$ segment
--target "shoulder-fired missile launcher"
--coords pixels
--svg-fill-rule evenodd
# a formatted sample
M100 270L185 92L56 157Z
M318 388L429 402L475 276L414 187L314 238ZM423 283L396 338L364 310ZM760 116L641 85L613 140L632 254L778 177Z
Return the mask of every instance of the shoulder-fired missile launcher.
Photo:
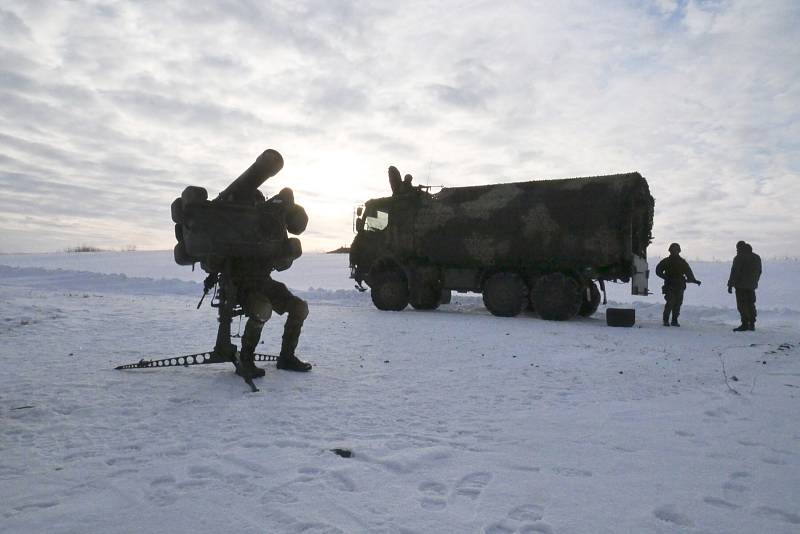
M172 202L171 211L177 243L174 249L174 259L180 265L190 265L199 262L207 272L221 271L220 265L225 259L234 257L262 259L279 271L287 269L303 253L300 241L296 238L288 237L287 233L299 235L306 229L308 218L303 207L295 203L292 189L285 188L268 200L258 189L266 180L279 172L283 166L283 159L277 151L269 149L261 154L252 165L213 200L208 200L208 192L203 187L189 186Z

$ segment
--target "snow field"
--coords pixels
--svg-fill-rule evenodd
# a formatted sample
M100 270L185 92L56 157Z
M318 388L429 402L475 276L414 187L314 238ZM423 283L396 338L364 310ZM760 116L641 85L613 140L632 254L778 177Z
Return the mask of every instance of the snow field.
M316 365L311 374L294 374L269 367L254 395L227 364L115 372L115 365L211 349L216 331L215 313L206 306L197 311L198 286L140 278L110 279L34 260L30 264L0 271L0 412L0 532L371 532L402 533L797 532L800 527L800 440L797 419L800 384L800 312L790 288L800 269L790 263L770 284L787 287L783 300L764 302L756 333L733 334L738 317L731 300L726 308L700 299L706 292L687 290L681 329L660 327L661 296L636 303L637 326L629 329L605 327L603 309L591 318L557 324L526 315L507 320L488 315L478 298L454 294L454 303L432 312L378 312L365 294L349 291L345 258L319 255L304 273L311 310L298 352ZM705 289L724 292L726 265L711 265L706 272L694 268ZM260 352L275 353L279 346L283 317L274 317L266 326ZM138 252L121 254L126 264L107 263L105 273L125 272ZM351 459L334 455L333 447L353 450Z

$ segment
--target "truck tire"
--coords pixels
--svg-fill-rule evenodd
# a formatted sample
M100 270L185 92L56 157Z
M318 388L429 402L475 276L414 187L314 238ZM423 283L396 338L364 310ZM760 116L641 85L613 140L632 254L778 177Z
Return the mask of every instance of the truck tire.
M590 281L588 285L581 290L581 305L578 314L584 317L588 317L594 314L597 310L601 300L601 295L599 290L594 282Z
M450 304L452 300L452 291L449 289L442 289L440 293L439 303L442 304L447 305L445 304Z
M581 306L580 284L573 278L562 273L551 273L538 278L533 290L533 301L542 318L548 320L569 320L577 314Z
M413 308L417 310L433 310L439 307L441 296L441 292L439 288L431 285L426 285L419 290L418 300L410 300L410 303Z
M483 291L483 301L485 306L494 316L511 317L518 315L522 310L524 305L526 293L526 287L520 276L514 273L504 272L494 274L488 278L484 284Z
M406 308L409 302L409 296L408 285L404 276L400 273L396 271L388 271L378 275L371 287L371 297L374 304L379 310L390 311L400 311Z

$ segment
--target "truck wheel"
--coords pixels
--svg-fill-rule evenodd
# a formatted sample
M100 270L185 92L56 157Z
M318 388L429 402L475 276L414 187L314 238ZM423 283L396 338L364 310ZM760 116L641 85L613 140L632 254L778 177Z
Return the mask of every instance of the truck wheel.
M485 283L483 289L483 301L486 308L495 316L508 317L512 317L518 315L522 310L524 304L526 287L523 281L517 274L505 272L493 274Z
M420 288L419 301L411 300L410 303L413 308L419 310L432 310L437 309L440 303L441 296L441 292L438 287L427 285L424 287Z
M581 290L581 304L578 312L579 316L588 317L594 314L597 310L601 299L601 295L599 290L594 282L590 281L588 285Z
M409 304L409 294L407 282L402 274L395 271L390 271L380 274L377 278L371 288L371 297L374 304L378 309L386 311L401 311Z
M567 320L573 318L578 312L581 306L581 299L580 286L575 279L562 273L551 273L538 278L533 290L533 301L542 318L548 320Z
M452 291L449 289L442 289L440 293L439 303L442 304L450 304L452 299Z

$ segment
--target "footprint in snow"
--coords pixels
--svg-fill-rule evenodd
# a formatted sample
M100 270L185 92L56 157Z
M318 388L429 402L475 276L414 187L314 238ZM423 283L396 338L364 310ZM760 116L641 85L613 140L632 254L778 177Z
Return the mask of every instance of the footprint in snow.
M419 485L418 490L421 495L420 500L420 506L425 509L437 511L442 510L447 506L447 503L445 497L447 493L447 488L444 484L428 481Z
M755 510L755 514L761 517L781 521L792 524L800 525L800 515L772 507L762 506Z
M729 480L722 484L723 495L725 502L735 505L737 507L741 507L746 505L750 502L748 482L752 479L752 475L748 472L744 471L738 471L733 473L729 476Z
M150 502L157 506L168 506L175 503L177 499L175 488L176 479L168 475L155 478L149 483L153 491L146 497Z
M590 471L576 468L564 467L556 467L552 469L555 473L567 477L590 477L594 474Z
M730 510L739 508L740 506L736 504L717 497L708 496L703 498L703 500L705 503L718 508L721 508Z
M660 520L677 525L689 527L694 526L694 522L685 515L679 512L672 505L665 505L654 510L653 512L654 516Z
M543 507L535 504L530 504L517 507L511 510L508 515L511 519L519 521L537 521L543 518Z
M485 472L477 472L468 475L461 479L456 485L454 492L456 497L466 497L472 500L478 499L482 491L492 479L491 473Z
M484 530L484 534L506 534L510 533L531 534L535 533L546 534L552 534L553 530L551 526L541 520L544 513L544 508L536 504L529 504L513 508L508 514L507 519L487 525ZM518 525L521 521L523 524L518 527Z
M338 491L353 492L357 490L355 482L347 475L343 472L336 470L325 470L313 467L302 467L297 470L300 475L295 481L301 483L320 482Z
M542 522L538 522L530 525L525 525L521 527L518 531L519 534L535 534L533 533L542 534L553 534L553 528L549 524Z

